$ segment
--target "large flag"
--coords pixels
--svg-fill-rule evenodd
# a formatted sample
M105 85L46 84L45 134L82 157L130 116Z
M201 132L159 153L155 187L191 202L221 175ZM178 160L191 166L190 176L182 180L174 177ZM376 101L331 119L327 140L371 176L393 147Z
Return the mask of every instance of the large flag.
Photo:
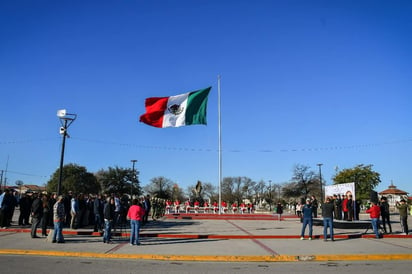
M152 126L160 128L171 127L177 127L196 124L207 124L206 118L208 95L211 87L170 97L152 97L145 100L146 113L140 116L140 121Z

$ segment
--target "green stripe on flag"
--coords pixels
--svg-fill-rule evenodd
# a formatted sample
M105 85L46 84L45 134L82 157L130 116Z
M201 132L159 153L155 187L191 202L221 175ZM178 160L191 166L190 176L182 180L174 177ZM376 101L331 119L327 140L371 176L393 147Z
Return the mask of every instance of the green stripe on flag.
M206 113L207 115L207 110L208 94L212 87L209 87L204 89L196 91L190 93L187 100L187 107L185 115L185 125L198 124L207 124Z

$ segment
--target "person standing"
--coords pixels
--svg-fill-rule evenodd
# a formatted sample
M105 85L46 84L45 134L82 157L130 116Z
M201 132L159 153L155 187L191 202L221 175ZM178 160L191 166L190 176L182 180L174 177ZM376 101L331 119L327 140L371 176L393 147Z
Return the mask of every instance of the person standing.
M100 231L102 230L102 226L103 208L103 204L101 195L99 193L93 202L93 206L94 218L94 232Z
M334 241L334 237L333 220L334 210L335 212L335 207L333 202L330 197L327 197L325 203L322 204L322 210L323 224L324 228L323 231L324 237L324 241L327 241L327 232L329 226L330 235L329 235L331 240Z
M120 199L118 194L117 193L114 197L114 204L115 208L114 213L115 214L114 217L112 226L113 226L116 232L116 226L120 225L121 217L121 210L122 208Z
M47 236L47 229L49 218L50 207L49 206L49 199L47 194L43 194L42 199L42 206L43 212L41 220L42 236L45 237Z
M139 233L141 222L143 219L145 215L145 209L140 205L138 200L137 199L133 199L132 204L128 211L127 216L130 221L131 230L130 237L130 245L140 245L139 238Z
M405 235L408 235L408 225L407 221L408 217L407 210L408 210L408 206L403 198L402 200L401 198L400 203L396 201L396 208L399 210L400 220L402 231Z
M317 218L317 216L318 202L315 196L312 196L311 199L311 203L313 215L313 218Z
M5 193L6 192L1 193L1 192L1 188L0 190L0 218L0 227L3 227L3 223L5 218L5 213L4 209L3 204Z
M71 215L70 228L73 229L77 229L78 220L79 210L79 206L78 199L75 194L74 194L71 200L71 209L70 211Z
M380 211L380 207L378 206L376 201L371 201L371 207L365 211L367 212L365 213L369 213L370 215L372 227L374 231L376 239L378 239L380 238L379 231L379 225Z
M334 216L336 220L342 220L342 201L340 193L339 195L334 194L334 199L335 211Z
M279 202L278 201L276 208L276 213L277 213L279 217L279 221L281 221L281 217L283 213L283 207L281 203Z
M0 211L0 227L1 227L5 228L10 226L10 216L12 215L13 201L14 198L12 196L9 189L5 189L2 195L1 194Z
M387 201L387 198L383 196L382 198L381 196L381 201L380 206L382 222L383 229L386 235L387 231L386 226L387 223L388 225L390 235L392 233L392 229L390 221L390 216L389 205Z
M144 214L142 222L142 225L144 225L148 222L148 218L151 208L151 206L150 195L147 195L144 199L143 205L145 213Z
M20 215L18 221L18 225L22 226L26 226L29 225L30 211L31 206L30 202L30 198L26 195L28 194L23 193L19 201Z
M348 194L347 207L348 212L347 215L348 213L347 221L353 221L354 217L354 211L353 198L352 194Z
M37 233L37 229L40 223L42 217L43 211L42 202L40 196L37 194L39 193L33 193L33 197L34 199L31 208L32 223L31 232L31 237L34 238L39 238L36 233Z
M64 243L63 230L63 226L65 222L66 212L65 213L64 201L64 197L60 195L57 199L56 203L53 206L53 216L54 230L53 234L52 243Z
M296 210L298 218L299 216L300 222L301 223L303 222L302 215L302 210L303 206L301 201L300 200L296 206Z
M103 242L108 244L112 243L111 238L111 232L115 215L115 201L114 197L109 197L107 202L104 206L103 212L104 218L105 227L103 237Z
M301 233L301 240L304 240L304 236L305 232L307 226L309 226L309 240L312 240L313 224L313 208L311 204L311 200L308 198L307 200L306 198L306 203L302 208L303 221Z

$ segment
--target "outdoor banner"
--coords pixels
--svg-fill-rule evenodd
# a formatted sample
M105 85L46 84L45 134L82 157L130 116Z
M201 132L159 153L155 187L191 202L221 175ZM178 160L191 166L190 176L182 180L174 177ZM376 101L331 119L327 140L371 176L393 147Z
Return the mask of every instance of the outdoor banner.
M325 186L325 197L332 196L335 194L337 195L340 194L343 199L346 194L352 194L352 198L355 202L356 198L355 193L355 183L346 183L344 184L339 184L327 186Z

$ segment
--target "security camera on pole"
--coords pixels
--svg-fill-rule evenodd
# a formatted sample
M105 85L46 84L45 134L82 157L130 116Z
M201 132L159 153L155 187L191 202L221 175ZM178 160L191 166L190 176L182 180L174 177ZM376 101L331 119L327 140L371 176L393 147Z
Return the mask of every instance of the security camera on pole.
M68 127L72 124L77 117L77 116L78 115L74 114L67 113L65 109L63 109L57 111L57 116L59 117L61 124L59 131L63 138L62 139L62 144L61 155L59 173L59 178L57 191L57 195L61 195L62 176L63 172L64 153L65 149L65 144L66 136L70 137L67 132Z

